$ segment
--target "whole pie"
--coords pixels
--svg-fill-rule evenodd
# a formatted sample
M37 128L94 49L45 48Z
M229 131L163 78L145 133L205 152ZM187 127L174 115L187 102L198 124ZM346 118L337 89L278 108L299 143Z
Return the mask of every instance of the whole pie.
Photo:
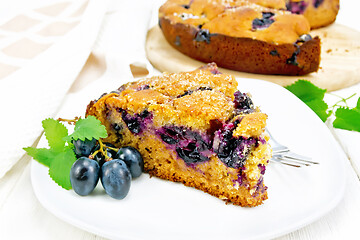
M318 70L320 61L320 38L310 36L310 25L308 20L301 14L292 13L286 10L285 0L177 0L169 0L159 8L159 25L166 40L177 50L195 59L205 62L215 62L218 66L244 72L263 74L294 75L304 75Z

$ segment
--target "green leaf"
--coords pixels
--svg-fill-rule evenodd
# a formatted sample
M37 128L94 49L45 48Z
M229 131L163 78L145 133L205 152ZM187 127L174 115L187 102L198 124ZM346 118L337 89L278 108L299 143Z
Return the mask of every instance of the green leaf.
M306 102L316 99L323 99L326 91L326 89L322 89L316 86L309 81L305 80L299 80L297 81L291 85L284 87L291 92L303 101Z
M356 108L359 112L360 110L360 96L359 99L358 99Z
M327 89L322 89L316 86L310 82L306 80L299 80L297 81L291 85L284 87L298 97L301 100L317 114L324 123L330 115L331 113L332 112L327 112L328 108L328 106L323 100L326 90Z
M57 154L57 152L51 149L27 147L28 148L23 148L27 153L28 155L32 157L40 163L48 167L49 167L52 160Z
M107 136L107 132L105 126L101 124L101 122L93 116L88 116L87 118L78 120L75 125L74 132L70 135L63 139L69 142L73 139L76 140L81 139L79 140L85 141L85 139L91 140L94 138L98 140L100 138L106 138Z
M360 132L360 112L358 107L359 105L359 100L358 103L357 107L353 109L345 108L338 108L335 113L336 118L333 123L333 127L343 129L345 130L356 131Z
M76 157L74 152L72 148L66 147L63 152L60 152L54 156L53 160L51 162L49 169L49 174L52 179L60 186L67 190L71 189L70 175L70 171L73 164L76 160Z
M83 140L88 139L90 140L94 138L97 139L107 137L106 129L99 120L92 116L86 117L88 118L78 120L75 125L74 132L68 136L68 129L60 122L50 118L46 119L42 122L46 138L47 138L50 149L42 148L37 148L29 147L24 149L28 154L41 163L49 167L49 176L60 186L68 190L72 188L70 180L70 171L73 164L76 160L76 156L74 152L74 147L71 140L74 139L79 139Z
M327 112L328 106L323 100L319 99L315 99L310 101L305 102L320 118L324 123L330 115L332 113L328 112L330 113Z
M66 127L63 124L56 120L49 118L42 121L42 126L43 126L46 138L50 147L50 148L59 150L63 148L64 147L66 142L66 141L62 139L68 135L68 131Z

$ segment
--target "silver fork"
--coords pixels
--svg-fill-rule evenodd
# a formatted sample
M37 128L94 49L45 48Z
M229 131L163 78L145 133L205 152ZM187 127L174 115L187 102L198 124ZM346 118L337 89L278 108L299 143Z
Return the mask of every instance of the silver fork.
M270 137L269 144L272 146L273 154L271 161L283 164L294 167L309 166L313 164L320 164L317 162L311 161L311 158L306 156L301 155L291 152L289 148L287 146L283 145L276 141L274 137L273 137L270 132L266 127L266 130Z

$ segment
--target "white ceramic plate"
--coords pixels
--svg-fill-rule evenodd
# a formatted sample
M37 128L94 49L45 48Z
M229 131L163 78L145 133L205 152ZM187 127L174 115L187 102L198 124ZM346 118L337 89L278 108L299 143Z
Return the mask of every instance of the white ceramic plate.
M268 239L285 234L300 228L316 220L335 207L342 198L346 179L344 172L344 166L345 156L325 124L304 104L284 88L264 81L238 79L240 91L251 92L255 104L261 107L262 111L268 114L268 127L276 138L281 142L286 144L294 151L311 157L321 163L315 166L300 168L295 168L275 163L271 163L266 171L265 182L268 187L269 199L265 201L263 205L253 208L244 208L226 204L222 201L210 195L178 183L161 180L144 174L138 179L133 180L129 195L123 200L115 200L105 194L100 182L91 196L81 197L71 190L67 191L62 189L53 182L48 175L48 169L34 160L31 164L31 177L34 190L37 197L44 207L61 219L87 231L106 237L116 239L231 239Z

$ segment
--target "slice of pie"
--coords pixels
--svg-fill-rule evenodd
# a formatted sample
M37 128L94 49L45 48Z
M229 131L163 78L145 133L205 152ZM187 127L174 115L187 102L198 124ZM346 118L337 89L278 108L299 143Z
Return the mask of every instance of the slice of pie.
M267 142L268 136L264 133L267 115L254 106L250 96L237 90L237 82L233 76L220 73L214 63L191 72L169 73L125 84L116 91L104 95L88 105L86 114L95 116L105 125L109 135L104 141L109 142L117 146L132 146L139 150L144 160L144 171L153 176L176 182L181 182L187 186L194 187L233 204L243 206L257 206L267 199L267 188L262 181L266 166L271 158L271 148Z

